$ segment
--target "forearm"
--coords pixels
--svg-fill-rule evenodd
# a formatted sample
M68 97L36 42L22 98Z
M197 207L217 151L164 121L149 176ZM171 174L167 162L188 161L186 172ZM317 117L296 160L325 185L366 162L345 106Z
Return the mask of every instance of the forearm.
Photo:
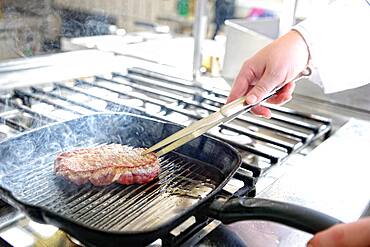
M370 33L369 29L370 21L370 7L366 0L337 0L326 8L315 14L293 28L301 34L307 44L313 66L317 68L321 79L320 83L326 93L334 92L360 86L370 82L370 71L369 67L370 61Z

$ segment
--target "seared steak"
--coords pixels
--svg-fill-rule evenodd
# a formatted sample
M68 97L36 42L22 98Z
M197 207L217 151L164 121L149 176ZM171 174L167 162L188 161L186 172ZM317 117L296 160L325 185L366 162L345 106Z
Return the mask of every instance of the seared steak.
M115 144L111 144L98 147L87 148L83 148L65 152L58 155L54 164L55 171L57 175L66 177L73 182L80 185L88 182L88 181L97 186L110 184L116 182L123 184L141 184L146 183L154 179L159 174L160 168L158 158L154 152L143 156L141 154L146 148L133 148L125 145Z

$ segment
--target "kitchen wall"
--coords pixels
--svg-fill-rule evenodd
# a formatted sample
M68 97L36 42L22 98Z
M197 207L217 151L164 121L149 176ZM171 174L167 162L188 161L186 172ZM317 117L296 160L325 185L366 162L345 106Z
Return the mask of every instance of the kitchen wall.
M12 8L17 10L26 14L34 14L39 16L43 16L49 13L51 6L51 0L2 0L1 1L4 8Z
M141 20L156 22L157 16L161 15L161 16L174 14L176 10L176 0L123 0L93 0L95 1L87 0L54 0L54 6L76 10L108 15L111 16L117 20L117 24L120 28L124 28L129 31L135 31L134 21Z
M51 28L48 24L50 12L50 0L0 0L0 60L34 55L40 53L42 49L44 39L48 39L51 34Z

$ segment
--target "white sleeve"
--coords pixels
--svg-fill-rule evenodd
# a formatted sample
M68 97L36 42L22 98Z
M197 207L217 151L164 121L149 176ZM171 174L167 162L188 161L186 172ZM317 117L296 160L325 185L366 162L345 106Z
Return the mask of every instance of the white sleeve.
M337 0L325 8L321 10L292 28L301 34L307 43L310 53L312 64L318 72L321 81L313 81L323 87L325 93L331 93L361 86L370 83L370 0Z

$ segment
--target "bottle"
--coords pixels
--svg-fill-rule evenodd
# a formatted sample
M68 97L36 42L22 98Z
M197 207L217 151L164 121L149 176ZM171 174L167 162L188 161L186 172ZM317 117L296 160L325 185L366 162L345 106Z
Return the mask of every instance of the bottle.
M177 11L180 16L184 16L185 17L189 15L189 4L188 0L178 0L177 5Z

